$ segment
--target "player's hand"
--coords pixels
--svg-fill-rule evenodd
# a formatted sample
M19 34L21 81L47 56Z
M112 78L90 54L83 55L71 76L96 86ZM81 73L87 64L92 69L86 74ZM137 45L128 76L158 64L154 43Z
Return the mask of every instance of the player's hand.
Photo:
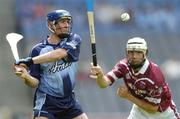
M120 85L117 91L117 95L123 98L128 99L131 94L130 93L126 85Z
M90 78L97 79L97 77L102 76L103 76L102 68L98 65L96 66L93 65L93 63L91 63L90 70Z
M16 75L21 78L24 79L28 74L26 67L23 65L14 65L14 71L15 75Z
M29 66L33 64L33 62L32 57L28 57L24 59L20 59L15 62L15 65L25 64L27 67L31 67Z

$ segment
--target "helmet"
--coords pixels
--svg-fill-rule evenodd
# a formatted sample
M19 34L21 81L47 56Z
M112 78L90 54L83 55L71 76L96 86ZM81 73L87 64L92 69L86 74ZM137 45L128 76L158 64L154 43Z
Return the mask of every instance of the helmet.
M62 34L64 33L60 34L60 37L64 38L68 36L69 36L70 32L71 34L72 24L72 17L70 13L68 11L64 10L56 10L54 11L53 11L47 14L47 21L49 21L53 23L53 25L56 25L57 24L59 20L63 19L67 19L71 20L69 31L69 33L67 34ZM53 32L54 32L51 28L50 29L48 25L49 30Z
M126 51L142 51L144 53L144 57L146 57L148 48L147 49L147 44L145 40L143 38L139 37L135 37L130 39L127 41L126 47Z
M50 21L56 21L60 19L65 18L72 19L72 17L70 13L68 11L64 10L56 10L54 11L53 11L47 14L47 20Z

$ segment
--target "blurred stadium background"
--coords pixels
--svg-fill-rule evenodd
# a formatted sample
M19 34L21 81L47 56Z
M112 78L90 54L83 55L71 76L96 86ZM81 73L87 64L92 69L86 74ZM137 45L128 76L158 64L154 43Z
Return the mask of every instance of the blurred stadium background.
M120 81L113 86L106 89L99 89L93 80L88 78L89 67L91 60L91 52L87 19L86 10L84 0L0 0L0 41L1 39L0 48L0 119L31 119L32 109L33 89L27 87L13 74L12 65L14 61L9 45L5 39L5 35L10 32L16 32L24 35L24 39L18 43L18 46L20 57L27 57L30 49L35 44L46 37L47 31L45 14L50 10L59 9L65 9L70 11L73 17L73 32L80 34L83 39L80 57L78 78L76 88L76 95L90 119L125 119L127 116L131 108L131 103L116 96L116 90L121 81ZM120 58L124 57L126 40L132 37L137 36L144 37L147 41L149 45L149 58L160 65L165 75L173 94L173 98L180 112L180 92L179 94L180 86L180 69L179 71L180 63L180 17L180 0L99 0L95 0L95 25L97 45L97 53L98 63L103 67L105 72L109 71ZM131 17L130 21L126 23L121 22L120 15L124 12L130 13Z

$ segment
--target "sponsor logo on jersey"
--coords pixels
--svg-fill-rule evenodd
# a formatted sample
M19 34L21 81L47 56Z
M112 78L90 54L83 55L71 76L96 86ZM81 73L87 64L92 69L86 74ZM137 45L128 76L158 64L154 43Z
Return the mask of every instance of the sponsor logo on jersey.
M60 71L61 71L68 67L73 63L69 62L55 62L55 63L49 70L50 73L54 73Z

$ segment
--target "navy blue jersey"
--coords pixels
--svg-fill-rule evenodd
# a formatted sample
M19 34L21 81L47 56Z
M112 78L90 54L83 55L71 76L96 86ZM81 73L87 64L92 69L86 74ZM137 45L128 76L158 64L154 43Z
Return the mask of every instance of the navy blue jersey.
M47 40L48 39L44 40L35 46L33 48L30 54L31 57L34 57L48 52L56 49L61 48L65 49L67 51L68 55L66 58L53 62L39 64L35 64L31 66L30 67L30 75L40 80L40 82L37 90L39 90L47 94L57 97L65 97L71 95L71 94L73 91L75 83L77 70L77 62L79 59L80 50L81 40L80 36L76 34L71 33L71 35L67 38L63 39L60 43L55 45L53 44L49 44Z

